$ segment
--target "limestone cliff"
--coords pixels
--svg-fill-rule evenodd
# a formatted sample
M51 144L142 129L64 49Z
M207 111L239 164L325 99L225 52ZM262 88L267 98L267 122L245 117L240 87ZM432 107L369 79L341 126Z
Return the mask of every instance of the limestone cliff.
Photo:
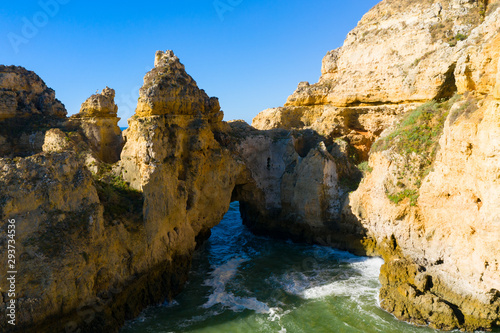
M383 256L386 262L381 271L381 306L404 320L439 328L487 329L500 325L499 170L500 120L500 12L497 1L384 1L364 16L341 48L328 53L323 62L322 76L317 84L301 83L284 107L264 111L254 119L253 128L241 122L224 123L217 98L210 98L197 85L172 51L156 52L154 68L146 74L135 114L129 121L122 150L112 89L89 97L78 115L67 120L63 106L37 75L18 67L0 67L0 227L5 230L8 219L17 219L17 252L22 260L18 277L18 331L57 332L87 332L114 331L146 306L177 294L187 278L192 253L221 219L232 200L239 200L244 223L257 232L348 249L357 253ZM5 286L1 284L0 310L5 308ZM6 251L1 251L0 257L5 263ZM0 320L0 329L8 327ZM0 248L6 248L2 238Z
M500 218L498 171L498 144L500 104L493 99L500 55L499 10L484 19L483 23L473 30L457 54L455 74L458 92L466 94L448 101L441 111L445 117L444 125L435 122L437 144L435 161L432 151L405 144L407 132L419 133L418 141L425 136L425 126L417 121L412 127L408 119L420 119L414 111L395 131L387 131L386 144L370 157L370 166L374 169L362 183L359 189L350 196L346 211L352 212L372 237L381 245L390 239L394 247L383 251L386 261L381 273L381 306L402 319L443 329L462 327L468 329L486 329L500 325L499 297L500 269L497 263L500 258L498 225ZM426 112L424 107L415 112Z
M442 329L489 329L500 325L499 235L498 140L500 112L498 89L500 49L500 12L498 1L431 1L407 2L383 1L365 15L341 48L328 53L323 61L322 76L317 84L302 83L282 108L265 110L254 119L253 126L268 130L275 128L313 130L328 144L342 138L357 154L357 162L369 158L369 163L361 165L365 177L357 190L348 194L340 220L331 219L321 222L324 228L333 225L346 239L343 247L369 254L381 254L386 261L381 272L381 306L401 319ZM287 222L267 222L268 233L273 233L278 223L285 230ZM280 187L285 193L293 190L284 176ZM285 215L299 211L299 205L285 207ZM292 227L288 231L299 238L303 232ZM261 232L266 230L266 223L260 223ZM337 246L336 237L330 244ZM311 228L318 224L307 222Z
M301 82L283 107L265 110L254 118L252 125L259 129L282 128L310 128L325 136L342 137L356 149L359 162L367 159L370 146L383 130L395 120L396 115L403 113L428 100L452 97L460 85L465 72L463 53L473 45L482 43L483 33L481 29L473 29L479 25L492 29L495 24L493 15L484 16L493 12L498 2L450 0L444 1L386 1L378 4L363 17L356 28L349 33L342 47L329 52L323 59L322 74L318 83Z
M172 256L176 253L191 254L196 245L196 237L207 235L209 229L219 222L229 207L232 191L237 181L236 176L243 166L234 159L227 148L223 147L217 140L218 130L223 126L221 113L217 98L208 98L204 91L199 89L172 51L160 52L156 53L155 68L145 76L144 85L141 89L136 115L129 119L129 128L125 131L126 142L121 157L122 176L134 188L143 192L144 198L144 223L148 246L149 262L154 262Z
M230 122L231 130L229 134L232 150L243 162L245 166L240 183L234 188L233 199L239 201L243 222L255 232L312 243L327 243L332 246L345 247L346 238L342 235L340 222L342 209L341 203L349 191L350 184L340 183L339 178L355 179L360 176L360 172L347 158L347 144L341 140L326 145L321 136L311 131L291 131L277 129L264 131L254 129L242 121Z

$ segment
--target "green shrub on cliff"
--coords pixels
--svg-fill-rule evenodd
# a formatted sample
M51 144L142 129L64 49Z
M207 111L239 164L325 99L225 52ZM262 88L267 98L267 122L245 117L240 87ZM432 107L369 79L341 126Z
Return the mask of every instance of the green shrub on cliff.
M429 162L433 162L437 146L437 142L442 132L447 115L450 108L461 96L457 95L449 100L439 103L433 100L418 107L413 111L406 114L400 123L393 132L384 138L379 139L372 147L372 152L387 150L391 147L399 154L406 155L414 153L428 157Z
M444 124L452 105L460 99L461 95L457 95L446 101L430 101L418 107L413 111L406 114L394 131L385 137L378 140L372 147L372 152L382 151L390 149L394 154L393 158L397 167L394 173L394 180L390 180L386 185L388 198L393 202L397 204L407 198L412 206L416 205L418 197L418 191L424 177L430 172L432 164L435 158L438 147L438 142L443 130Z
M373 171L373 168L369 166L368 161L363 161L365 162L359 163L357 167L363 174L370 173Z
M100 200L104 207L104 213L105 221L112 223L116 220L137 221L142 221L142 216L143 198L142 193L130 187L128 183L124 181L120 174L114 172L111 165L103 163L99 167L98 172L94 176L96 187Z
M388 194L388 197L390 201L396 204L400 203L400 202L406 198L409 198L411 206L415 206L419 196L418 191L416 190L405 189L405 190L398 192L394 194Z

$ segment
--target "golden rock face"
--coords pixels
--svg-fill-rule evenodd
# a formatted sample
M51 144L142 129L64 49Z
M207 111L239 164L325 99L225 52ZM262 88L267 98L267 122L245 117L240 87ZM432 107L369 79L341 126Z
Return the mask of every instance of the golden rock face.
M55 98L55 93L52 89L48 88L45 84L36 74L21 67L0 65L0 120L17 117L20 118L35 116L62 118L66 117L66 111L63 104Z
M18 281L19 299L26 299L30 305L20 304L18 327L39 332L63 331L67 324L82 327L88 324L88 318L74 313L83 306L89 306L95 319L91 324L98 331L112 331L124 321L124 313L136 316L151 301L158 302L179 292L186 279L192 254L196 245L203 241L209 229L218 223L228 209L236 182L244 167L220 141L224 125L217 100L208 98L187 75L178 61L168 62L174 58L173 54L156 60L161 69L148 74L152 82L160 82L149 87L147 82L143 91L152 88L152 96L142 95L143 102L153 107L150 116L133 116L126 134L127 140L120 163L114 163L112 153L121 153L121 134L118 130L114 90L107 88L83 102L81 112L56 128L25 134L27 144L36 139L38 149L13 158L0 158L0 183L2 190L0 204L2 219L16 219L18 223L20 251L23 255L22 279ZM164 81L154 78L170 70L176 73ZM170 82L184 85L178 89L164 84ZM164 105L160 98L168 99Z
M99 94L95 94L88 98L82 105L79 114L76 115L76 117L116 117L118 109L117 105L114 103L115 91L107 87Z
M157 51L155 59L155 66L144 78L144 84L140 91L140 96L136 111L137 116L142 117L156 115L187 115L194 116L199 115L210 118L222 118L220 111L220 106L217 98L209 98L204 91L198 88L196 83L191 76L187 74L184 67L172 51Z
M402 319L439 328L488 328L499 323L500 257L498 226L500 219L498 175L500 138L499 97L500 80L498 32L500 9L488 15L474 27L451 27L451 33L468 33L468 39L450 46L445 33L433 30L441 21L446 22L458 12L475 14L477 2L468 2L461 7L459 1L423 2L383 1L365 16L340 49L328 53L323 61L321 82L312 85L302 82L284 107L264 111L254 119L254 129L240 122L224 123L217 98L208 98L171 51L155 53L155 67L145 76L136 111L124 135L127 141L121 150L113 90L107 88L83 102L81 112L67 123L77 124L78 132L63 127L24 133L14 140L0 131L0 156L11 151L13 143L36 148L12 156L0 158L0 205L3 222L10 217L18 219L20 250L23 254L22 280L18 284L23 305L19 314L20 326L29 328L57 317L64 327L66 318L79 325L87 320L76 311L84 304L97 309L95 323L113 323L97 330L110 331L124 321L124 313L135 316L150 300L155 301L176 295L187 278L192 253L209 229L219 223L231 200L240 200L245 223L254 230L383 257L387 261L381 272L383 307ZM389 182L396 185L406 158L391 148L370 154L370 146L379 136L386 137L403 116L428 99L449 96L454 90L468 94L452 102L442 129L433 168L422 178L415 204L407 197L396 204L387 195ZM54 95L28 71L3 67L0 76L0 113L4 122L34 115L46 114L66 120ZM46 109L37 109L32 99L41 94L51 101ZM355 166L356 158L370 162L357 189L361 172ZM20 95L30 96L24 108L18 108ZM421 165L412 163L413 175Z

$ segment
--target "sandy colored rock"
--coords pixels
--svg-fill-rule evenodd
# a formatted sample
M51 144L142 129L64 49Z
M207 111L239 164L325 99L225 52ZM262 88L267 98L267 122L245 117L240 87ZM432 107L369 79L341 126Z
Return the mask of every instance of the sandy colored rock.
M499 57L499 62L497 66L496 87L495 85L494 96L495 98L500 99L500 59Z
M123 140L121 131L118 125L120 118L116 117L118 108L114 101L115 93L113 89L107 87L99 94L95 94L90 97L82 104L80 112L72 116L70 120L70 126L75 126L79 127L85 137L91 145L99 159L107 163L114 163L118 161L120 157L121 150L123 146Z
M135 114L130 120L120 161L115 164L100 163L110 154L94 155L107 140L106 135L117 138L114 92L109 88L85 101L80 115L72 118L84 129L80 133L44 120L53 129L38 130L36 120L43 118L65 119L51 93L33 73L18 68L2 67L0 109L7 132L0 132L0 208L2 229L9 218L16 218L19 230L19 252L23 259L19 284L19 328L52 333L70 324L84 332L111 331L150 304L176 295L185 283L194 249L203 242L228 209L230 201L239 199L243 221L255 232L385 257L385 263L381 270L381 306L403 320L442 329L487 329L500 325L499 216L500 191L498 187L500 135L498 89L498 30L500 10L489 11L497 2L491 2L483 21L479 2L458 0L421 2L385 0L367 13L347 38L342 48L329 52L322 63L322 76L317 84L302 82L284 107L266 110L254 119L255 129L241 122L224 123L218 100L205 95L171 51L155 53L155 67L146 74ZM433 134L440 137L436 157L419 183L415 181L427 156L396 151L397 136L389 136L408 112L432 98L449 98L457 91L465 93L450 103L445 123ZM378 137L395 139L378 151L369 149ZM419 191L397 200L389 197L397 188ZM16 134L11 129L28 119L34 127ZM44 95L50 103L40 109L33 100ZM92 312L93 321L82 315L82 308ZM370 158L361 171L353 165ZM0 298L0 308L5 308L4 298ZM356 190L362 173L366 176Z
M340 178L356 178L358 171L350 162L342 142L334 143L327 147L320 136L310 130L290 131L279 129L263 131L254 129L242 122L232 122L230 136L238 140L232 143L233 151L243 162L246 168L234 190L233 199L239 201L243 223L256 233L270 234L277 237L341 247L344 240L338 236L343 227L340 221L343 201L348 189L339 182Z
M0 65L0 156L25 156L41 152L46 129L54 127L61 127L66 118L66 111L63 104L55 98L55 92L46 86L42 79L33 72L20 67Z
M155 58L155 66L144 78L144 84L140 91L140 95L136 111L136 115L140 117L156 115L171 114L195 116L199 114L204 114L216 122L221 121L223 116L217 98L209 98L204 91L198 88L195 81L186 72L184 67L172 51L157 51Z
M251 124L260 129L311 129L325 138L345 140L363 158L369 158L364 180L345 202L342 218L335 225L346 236L345 247L358 251L360 243L367 253L375 252L383 256L386 262L381 271L381 306L401 319L441 329L487 329L500 325L499 302L499 247L491 242L499 238L497 225L500 220L499 213L497 144L498 124L498 80L500 13L497 1L488 3L460 1L420 2L382 1L363 17L358 25L348 36L342 47L327 54L323 60L321 78L317 84L301 83L283 107L262 111ZM436 159L428 169L424 170L430 155L402 154L390 148L397 145L398 135L381 151L370 150L371 145L380 135L386 137L393 132L405 113L410 112L424 101L452 97L457 92L465 95L450 103L444 128L435 128L435 135L441 135ZM275 234L276 223L260 224L260 232ZM288 232L292 234L305 233L290 225ZM287 185L284 192L289 193L293 187ZM341 247L337 241L328 243ZM286 233L283 227L278 233Z
M55 129L51 129L45 133L44 144L43 142L42 150L45 152L61 152L67 150L71 147L69 140L70 141L66 134L59 129Z
M217 114L210 109L192 110L182 109L181 114L172 113L131 119L121 164L108 165L93 155L94 146L88 144L89 138L71 127L86 122L95 127L101 126L100 120L117 120L111 90L107 89L99 96L93 96L82 106L82 114L72 118L66 128L54 128L40 133L40 151L32 156L0 159L0 212L3 229L9 218L17 220L19 255L24 259L19 274L17 302L19 306L17 326L22 330L42 332L59 332L69 327L85 332L115 331L128 317L137 316L146 306L177 295L187 278L194 249L209 235L209 229L218 223L228 209L234 187L243 167L216 139L221 137L218 129L224 127ZM181 80L188 74L180 74L178 84L189 84ZM130 181L140 192L129 186L123 178ZM0 297L0 308L5 309L6 305ZM0 284L1 291L5 293L5 284ZM5 321L0 321L1 328L5 330ZM1 252L0 257L5 260L6 252ZM197 90L196 97L204 94Z
M115 93L114 89L111 89L107 86L101 93L97 93L88 98L82 105L79 114L75 115L77 117L110 117L114 118L117 114L118 108L114 101Z
M458 57L458 50L463 49L466 43L457 40L469 35L474 27L481 23L480 2L434 1L423 2L405 1L385 1L379 3L363 17L356 27L348 35L342 47L327 54L323 60L322 75L318 83L300 87L289 97L285 106L298 106L330 104L338 107L361 104L396 104L423 101L453 95L453 74Z
M390 282L391 275L398 274L394 267L382 272L389 278L381 290L382 307L392 312L399 318L421 324L428 322L434 327L444 329L463 327L468 329L489 328L497 324L500 317L498 310L499 301L495 296L500 284L500 268L496 263L500 257L498 226L500 219L499 192L497 179L499 160L498 146L500 125L498 121L499 102L487 98L478 110L458 115L466 101L461 101L452 107L439 142L439 152L428 176L423 179L416 207L412 207L408 198L398 204L391 202L387 194L387 183L393 183L401 163L390 150L370 155L370 166L374 169L363 181L357 191L350 195L347 210L356 216L354 223L361 223L371 237L381 244L387 239L393 239L400 252L385 254L386 264L390 266L392 262L404 259L405 265L416 265L431 278L433 287L423 293L454 306L454 312L460 314L460 322L454 321L446 307L442 307L440 316L435 308L425 311L426 303L419 300L419 296L407 294L401 295L396 292L405 282L415 286L414 280L398 278ZM407 312L410 306L415 310L411 313Z
M21 118L33 116L64 118L66 114L66 111L63 104L55 98L55 92L46 86L44 82L33 72L27 70L21 67L0 65L0 120L17 117Z

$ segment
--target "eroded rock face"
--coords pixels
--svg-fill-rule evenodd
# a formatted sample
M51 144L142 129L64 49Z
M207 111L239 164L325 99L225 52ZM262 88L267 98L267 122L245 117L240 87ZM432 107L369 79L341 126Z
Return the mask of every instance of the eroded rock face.
M494 96L495 98L500 99L500 59L499 57L499 62L497 66L496 87L495 85Z
M84 137L88 140L99 159L107 163L114 163L118 161L120 157L121 150L123 146L123 140L121 131L118 125L119 118L117 116L118 108L114 101L115 93L113 89L107 87L99 94L94 94L82 104L80 112L71 117L70 124L78 126L82 131Z
M100 154L100 123L90 121L96 118L116 126L116 108L110 88L84 102L79 118L84 134L60 127L20 134L16 142L8 136L0 136L0 147L23 146L23 157L0 158L0 201L2 229L8 219L15 218L21 235L18 241L23 263L19 284L19 328L47 332L66 330L89 332L113 330L148 304L176 294L186 280L192 253L227 211L230 200L239 200L244 222L255 231L352 250L361 254L380 254L387 260L381 271L381 306L402 319L443 329L461 328L472 329L500 326L498 222L500 218L498 180L499 153L498 32L500 10L489 14L481 24L474 22L480 3L464 1L412 3L384 1L366 15L342 48L329 53L324 60L319 84L301 83L285 107L266 111L253 120L257 130L239 122L224 124L218 101L205 95L172 52L156 52L155 67L145 77L135 116L130 119L120 162L110 166L103 161L108 154ZM371 144L381 135L385 138L401 116L429 98L448 97L452 92L475 92L454 102L449 111L432 171L421 182L416 203L407 198L396 204L386 195L394 187L407 186L406 178L398 183L404 159L389 148L369 155ZM369 157L369 169L359 188L347 183L361 175L353 164ZM18 79L4 80L6 96L24 96L22 83L13 91L9 85ZM459 33L469 35L468 40L450 44ZM4 109L13 110L15 103L5 96ZM18 113L8 111L3 122L17 119ZM41 111L33 98L25 110ZM49 108L47 119L64 119ZM19 111L22 121L29 112ZM46 91L33 84L33 91ZM441 22L446 29L438 31Z
M381 132L396 120L396 115L405 112L426 101L451 97L457 91L489 89L488 94L494 86L488 81L495 78L495 72L490 72L493 67L488 59L494 59L498 48L492 43L487 51L483 50L484 44L498 29L498 17L494 12L482 19L486 9L482 1L424 1L386 1L378 4L363 17L356 28L348 34L343 46L327 53L322 62L322 75L318 83L312 84L302 81L283 107L265 110L254 118L252 125L259 129L282 128L312 129L327 137L341 137L352 145L359 156L359 162L366 160L371 145ZM469 68L472 61L481 67L482 71ZM470 60L474 56L480 57L482 61ZM490 2L488 8L494 8L496 2ZM477 74L475 78L470 78L471 71Z
M399 318L421 324L429 323L434 327L444 329L463 327L468 329L489 328L500 323L498 288L500 284L500 267L497 263L500 258L498 224L500 220L498 173L498 144L500 103L488 98L480 108L469 115L465 113L452 123L453 111L449 116L439 143L440 149L430 174L422 180L417 203L414 207L408 199L398 204L392 203L387 194L387 182L391 182L400 162L389 150L370 156L370 164L373 170L362 182L359 189L350 195L346 211L351 212L379 245L391 238L395 247L389 251L381 251L387 263L381 273L381 305ZM430 283L420 288L417 279L423 278ZM439 309L432 309L433 304L440 304ZM457 111L463 102L451 109Z
M55 98L55 92L46 86L44 82L36 74L21 67L0 65L0 156L24 156L39 152L43 144L45 128L61 126L66 117L66 111L64 105Z
M4 158L0 159L0 181L2 188L1 212L2 216L2 227L7 228L7 219L16 219L16 253L21 264L17 266L18 272L16 283L17 291L17 327L25 327L36 324L50 316L58 315L74 309L81 304L82 300L88 298L93 286L91 276L96 274L96 267L82 258L85 252L94 257L87 245L102 237L103 222L98 195L89 172L83 169L77 161L73 153L64 152L51 154L40 154L25 158L10 159ZM7 239L3 236L0 241L3 249L7 247ZM7 251L1 251L2 260L7 260ZM1 321L2 329L7 329L6 322ZM2 293L6 292L5 286L2 282ZM6 305L2 300L0 304L3 309ZM64 301L60 300L63 294Z
M497 263L500 259L498 224L500 219L498 172L499 121L500 105L495 98L496 73L499 55L498 10L486 18L482 24L473 30L460 55L456 71L458 91L465 94L450 106L438 147L438 152L429 174L425 174L415 193L396 204L390 197L393 186L401 176L401 170L413 176L420 172L418 164L412 163L414 171L402 166L405 160L392 149L374 153L370 157L370 165L373 170L363 181L357 191L351 194L344 211L348 220L351 213L355 216L353 223L362 224L369 236L374 238L386 262L381 272L381 306L401 319L442 329L464 328L469 330L480 329L489 329L500 325L499 297L500 267ZM414 154L412 160L418 160L418 154ZM407 179L402 179L397 183L404 184Z
M457 60L457 50L463 48L464 43L459 40L469 35L472 29L481 23L481 10L485 11L482 1L461 2L457 1L386 1L381 2L363 16L357 27L349 33L342 47L327 54L323 61L322 76L317 84L300 87L288 99L286 106L315 105L331 104L335 106L347 106L362 103L367 104L380 103L387 104L417 102L454 95L453 74Z
M163 52L158 50L155 57L155 67L144 77L144 84L140 91L140 95L136 111L136 115L140 117L171 114L196 116L203 115L214 122L222 122L223 114L220 110L219 102L217 98L209 98L204 91L198 88L195 81L187 73L177 57L170 51Z
M317 243L345 248L346 238L338 236L346 226L341 223L342 202L348 191L348 186L339 183L339 178L355 178L359 172L348 160L345 142L332 142L327 148L321 136L311 131L291 131L277 129L264 131L254 129L242 122L238 121L230 123L232 130L229 135L237 142L232 143L233 151L244 163L245 169L233 193L233 200L239 201L243 222L255 232L312 243ZM359 240L362 236L355 235Z
M33 72L27 70L21 67L0 65L0 119L16 118L24 118L36 115L46 117L64 118L67 114L63 104L55 98L55 92L46 86L44 82Z

